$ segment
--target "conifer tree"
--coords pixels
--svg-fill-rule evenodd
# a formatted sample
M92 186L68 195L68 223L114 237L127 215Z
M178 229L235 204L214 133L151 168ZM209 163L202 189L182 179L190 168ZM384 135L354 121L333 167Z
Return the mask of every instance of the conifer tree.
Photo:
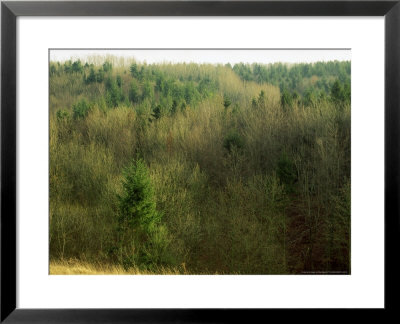
M231 100L226 96L224 96L224 101L223 103L225 110L231 105Z
M154 190L152 186L147 168L142 159L138 159L132 163L124 170L123 175L124 178L122 184L123 188L123 192L122 196L119 196L119 222L131 228L135 228L139 227L146 231L151 231L160 218L160 214L156 211L156 207L154 195Z
M150 268L157 264L161 264L166 262L166 250L168 243L168 235L166 227L160 224L161 215L156 209L156 205L154 191L146 165L141 159L137 159L126 168L123 172L123 194L119 197L119 214L118 225L119 245L120 261L126 270L135 265L145 268Z

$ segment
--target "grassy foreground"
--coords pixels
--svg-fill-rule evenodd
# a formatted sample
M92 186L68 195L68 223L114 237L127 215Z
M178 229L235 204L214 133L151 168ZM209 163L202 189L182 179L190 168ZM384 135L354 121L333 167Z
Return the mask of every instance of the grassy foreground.
M168 269L162 267L154 271L139 270L138 268L132 267L126 270L120 265L101 264L95 264L77 260L70 260L66 261L51 261L49 268L49 274L54 275L146 275L161 274L166 275L189 274L186 270L183 264L180 268L172 269Z

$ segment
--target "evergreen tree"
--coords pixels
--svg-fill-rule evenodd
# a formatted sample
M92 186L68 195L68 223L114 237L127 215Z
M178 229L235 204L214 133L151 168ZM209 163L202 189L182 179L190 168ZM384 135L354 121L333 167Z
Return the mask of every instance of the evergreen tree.
M99 69L97 74L96 75L96 80L98 83L102 83L104 80L104 76L105 74L103 70L101 69Z
M158 105L153 109L152 116L153 118L157 120L158 119L161 117L161 107L162 106Z
M173 115L175 114L177 110L178 104L176 100L173 100L173 102L171 108L171 114Z
M148 81L146 81L143 86L142 93L142 100L148 99L152 100L154 96L154 88L152 84Z
M96 82L96 75L95 71L93 67L90 68L89 76L85 79L85 83L88 84Z
M119 102L123 100L123 95L122 90L118 87L117 82L109 77L106 81L106 92L107 90L106 96L106 100L109 107L117 107L119 103Z
M284 109L286 109L291 106L292 106L293 102L293 96L285 89L284 89L281 95L281 104Z
M230 99L226 96L224 96L224 101L223 103L225 110L231 105L231 103Z
M138 103L140 100L140 91L138 83L134 78L131 82L129 92L129 100L133 103Z
M139 74L138 67L136 63L133 63L130 67L130 72L132 76L132 77L137 78L138 78Z
M160 220L160 215L156 210L156 206L153 187L151 183L149 173L145 164L142 159L137 159L123 170L123 182L122 180L123 194L117 198L119 198L119 223L130 228L137 228L139 227L146 232L150 232L154 227L156 223Z
M341 84L338 79L333 84L331 88L331 100L336 103L343 101L343 89Z
M258 107L264 107L265 105L265 93L262 89L261 91L258 98Z
M120 75L117 75L116 79L117 85L119 88L122 88L122 79Z
M73 118L74 120L81 119L85 118L88 114L91 108L90 106L85 99L81 99L80 101L73 105Z
M304 106L312 106L316 101L316 95L313 89L311 88L309 89L307 89L304 95L303 102Z
M72 72L79 73L83 72L83 67L80 60L79 60L77 61L76 61L72 64L71 69Z
M112 70L112 64L110 62L106 61L103 65L103 68L104 72L108 72Z
M254 109L258 107L257 101L256 98L252 98L252 103L251 101L252 105L252 106Z
M152 186L148 170L143 160L137 159L124 169L122 185L123 189L123 194L118 196L119 204L118 232L120 261L126 270L135 265L145 268L150 268L156 264L165 263L165 252L168 244L167 231L165 227L160 224L161 214L157 212L153 186Z

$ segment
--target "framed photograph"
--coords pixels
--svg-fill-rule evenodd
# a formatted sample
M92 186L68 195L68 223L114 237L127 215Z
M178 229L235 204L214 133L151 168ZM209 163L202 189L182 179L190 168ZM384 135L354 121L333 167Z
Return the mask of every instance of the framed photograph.
M270 309L395 309L394 293L398 287L394 257L399 241L398 181L399 147L399 5L398 1L218 1L36 2L4 1L1 7L1 160L1 322L231 322L262 315Z

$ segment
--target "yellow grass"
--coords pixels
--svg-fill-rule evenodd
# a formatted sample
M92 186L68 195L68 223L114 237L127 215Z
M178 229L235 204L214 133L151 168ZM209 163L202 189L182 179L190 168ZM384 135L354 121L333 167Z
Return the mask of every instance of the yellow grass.
M161 268L153 272L140 270L136 268L131 268L128 270L126 270L121 266L105 264L96 264L84 262L76 260L70 260L66 261L50 261L49 274L52 275L169 275L188 274L185 268L185 265L182 265L180 269L171 269Z

